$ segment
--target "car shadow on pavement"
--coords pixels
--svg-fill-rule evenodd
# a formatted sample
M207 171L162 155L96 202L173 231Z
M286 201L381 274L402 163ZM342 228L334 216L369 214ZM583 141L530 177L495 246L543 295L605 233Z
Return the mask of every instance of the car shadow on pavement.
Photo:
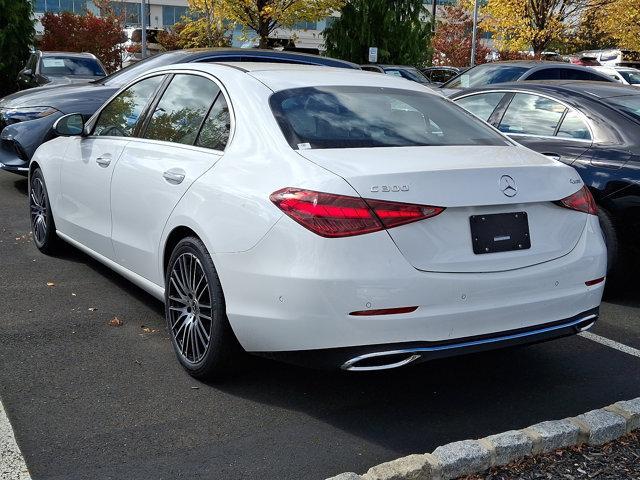
M28 181L26 177L24 177L14 181L14 186L16 190L25 195L27 195L28 191Z
M623 388L616 383L614 372L627 366L604 361L601 348L574 337L544 344L432 361L413 367L382 372L360 373L315 371L258 359L252 360L239 377L227 383L211 385L215 389L257 402L290 410L296 410L386 450L402 454L427 452L444 443L469 438L477 438L505 430L524 427L540 421L575 415L625 398L640 395L640 388L631 384L640 381L640 373L633 379L627 377Z

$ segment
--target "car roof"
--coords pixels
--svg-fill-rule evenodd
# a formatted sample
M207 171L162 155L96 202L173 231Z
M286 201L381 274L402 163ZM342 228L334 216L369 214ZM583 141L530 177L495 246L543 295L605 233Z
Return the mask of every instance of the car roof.
M480 64L475 67L498 65L511 66L528 66L532 67L539 66L568 66L577 67L569 63L560 61L538 60L511 60L507 61L497 61Z
M41 51L43 57L52 56L63 56L75 58L96 58L95 55L88 52L77 52L55 51Z
M360 69L360 66L354 63L330 57L324 57L307 53L264 49L248 48L218 47L220 48L207 48L187 49L168 52L164 53L164 55L168 54L183 55L186 61L193 61L199 58L206 58L213 55L220 57L228 56L233 57L239 55L243 57L264 57L285 60L291 60L304 63L333 65L345 68Z
M598 98L607 98L630 95L640 95L640 90L639 88L615 82L581 81L575 80L548 80L546 81L536 81L514 82L494 84L462 90L451 97L456 98L467 94L478 93L484 91L507 90L525 90L561 94L573 94Z
M161 71L178 69L195 70L215 75L220 73L220 69L231 69L245 73L259 81L273 91L295 88L322 86L367 86L395 88L425 92L437 95L434 91L416 82L377 73L360 70L348 70L328 66L259 62L219 62L215 63L192 63L172 65L158 68L154 71Z

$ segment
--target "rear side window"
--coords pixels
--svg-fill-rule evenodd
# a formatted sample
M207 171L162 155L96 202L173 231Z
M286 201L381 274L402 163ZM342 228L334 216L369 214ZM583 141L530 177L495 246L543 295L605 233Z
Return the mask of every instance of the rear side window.
M135 129L138 124L141 114L153 96L164 77L163 75L157 76L145 79L136 83L120 93L101 111L97 120L93 131L93 135L104 136L122 136L127 137L132 136Z
M472 95L455 100L455 102L481 119L485 121L488 121L491 115L506 93L500 92L494 92L490 93Z
M200 76L184 74L178 74L172 80L154 109L145 132L144 138L167 141L176 143L192 145L195 141L203 121L220 90L214 82L206 78Z
M530 94L522 94L518 93L514 97L508 107L498 127L500 131L511 134L520 134L544 136L553 136L566 108L562 104L544 97Z
M580 115L574 111L569 111L565 116L558 130L557 136L559 137L584 140L591 140L591 135L589 129Z
M351 148L441 145L507 145L507 141L485 124L452 103L437 95L409 90L372 87L314 87L280 91L271 96L270 105L284 135L293 149L320 148Z
M230 133L230 115L228 106L224 96L220 93L206 118L195 145L221 151L225 149Z

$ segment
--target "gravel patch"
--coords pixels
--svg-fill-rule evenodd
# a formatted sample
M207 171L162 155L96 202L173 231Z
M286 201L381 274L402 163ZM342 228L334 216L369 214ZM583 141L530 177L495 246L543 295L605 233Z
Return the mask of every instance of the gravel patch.
M601 480L635 480L640 479L640 431L635 431L614 441L598 446L584 444L564 449L560 449L548 454L529 457L520 462L502 467L495 467L481 474L462 477L458 480L584 480L588 479Z

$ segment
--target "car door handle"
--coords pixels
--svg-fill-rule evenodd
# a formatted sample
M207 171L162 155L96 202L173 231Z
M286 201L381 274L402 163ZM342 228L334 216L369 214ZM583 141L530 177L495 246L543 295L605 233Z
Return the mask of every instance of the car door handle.
M548 158L553 160L560 161L561 157L559 154L551 153L541 153Z
M108 167L110 165L111 161L111 156L109 155L103 155L105 156L100 156L96 158L96 163L100 166L104 168Z
M184 180L185 176L184 170L179 169L171 169L164 172L163 175L164 179L169 183L174 184L180 184Z

